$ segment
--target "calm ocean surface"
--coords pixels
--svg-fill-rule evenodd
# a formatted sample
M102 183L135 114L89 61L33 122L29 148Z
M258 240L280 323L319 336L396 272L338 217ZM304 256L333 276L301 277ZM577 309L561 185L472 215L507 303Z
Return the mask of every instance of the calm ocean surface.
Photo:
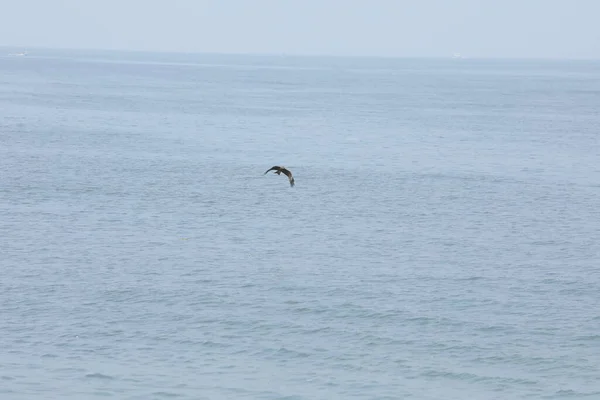
M437 60L269 57L30 50L28 56L6 56L15 50L0 50L0 399L423 399L600 399L600 61ZM291 189L285 177L262 173L273 165L285 165L295 174L296 186Z

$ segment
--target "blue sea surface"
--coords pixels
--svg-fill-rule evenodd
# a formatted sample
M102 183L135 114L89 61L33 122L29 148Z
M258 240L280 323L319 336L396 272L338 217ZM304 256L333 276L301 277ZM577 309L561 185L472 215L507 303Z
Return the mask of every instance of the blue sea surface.
M0 399L415 399L419 400L510 399L600 399L600 61L339 58L103 52L30 49L26 56L7 56L11 49L0 48ZM275 164L291 169L297 184L291 188L286 177L262 173Z

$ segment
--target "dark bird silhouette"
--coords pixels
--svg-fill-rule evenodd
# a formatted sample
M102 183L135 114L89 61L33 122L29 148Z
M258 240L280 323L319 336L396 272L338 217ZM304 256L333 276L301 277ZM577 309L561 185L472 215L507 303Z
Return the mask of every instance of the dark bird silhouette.
M295 185L295 181L292 174L289 170L284 167L280 166L273 166L264 173L265 174L272 170L275 170L275 174L279 175L282 173L288 177L290 184L291 188Z

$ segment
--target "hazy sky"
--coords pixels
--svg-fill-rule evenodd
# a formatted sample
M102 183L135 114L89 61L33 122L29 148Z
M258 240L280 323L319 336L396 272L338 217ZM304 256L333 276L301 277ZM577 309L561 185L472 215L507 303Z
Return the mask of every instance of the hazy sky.
M0 0L0 45L31 47L148 50L194 52L313 54L404 56L449 56L456 51L468 57L519 57L600 58L600 0L276 0Z

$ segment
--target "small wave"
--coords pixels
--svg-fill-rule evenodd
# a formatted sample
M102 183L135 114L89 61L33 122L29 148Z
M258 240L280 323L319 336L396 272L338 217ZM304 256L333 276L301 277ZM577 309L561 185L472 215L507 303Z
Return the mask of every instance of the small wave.
M286 359L297 358L306 358L310 357L310 354L305 352L290 349L283 347L278 348L272 348L259 350L255 354L263 355L269 357L274 357L278 358L282 356Z
M231 344L225 343L216 342L211 340L205 340L200 342L201 345L204 346L212 348L224 348L231 347Z
M455 280L460 281L475 281L487 279L485 277L481 276L469 276L471 277L455 278Z
M177 393L167 392L155 392L151 394L154 396L169 398L181 397L182 395Z
M107 380L111 380L115 379L115 377L108 375L107 375L100 373L93 373L89 374L86 374L85 377L87 378L100 379Z
M94 395L105 397L112 397L113 395L112 393L104 391L98 391L93 393L96 394Z
M596 391L597 392L590 392L586 393L577 391L570 389L566 389L564 390L560 390L556 392L554 396L550 397L552 398L556 398L561 399L566 397L573 398L581 398L585 397L595 399L599 397L600 397L600 392Z
M600 335L587 335L585 336L580 336L575 339L575 340L580 341L600 341Z
M504 383L507 384L520 384L531 385L539 383L533 380L522 378L505 377L495 376L487 376L466 372L461 372L439 371L429 370L422 375L429 377L441 377L450 379L474 382Z

